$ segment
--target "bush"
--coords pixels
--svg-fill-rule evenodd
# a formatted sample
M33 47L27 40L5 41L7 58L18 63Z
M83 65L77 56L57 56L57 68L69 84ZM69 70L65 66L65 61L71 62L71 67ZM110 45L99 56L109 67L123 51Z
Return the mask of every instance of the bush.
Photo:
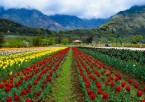
M15 38L17 39L6 40L6 42L4 44L5 47L24 47L23 41L21 39Z
M132 37L132 43L137 44L137 43L141 43L143 39L143 36L141 35L136 35Z
M35 46L41 46L42 44L42 38L40 37L34 37L32 40L32 45Z
M63 38L61 42L61 44L64 44L65 45L69 43L69 39L67 38Z
M54 45L55 43L55 39L51 37L49 37L44 39L43 40L43 45Z

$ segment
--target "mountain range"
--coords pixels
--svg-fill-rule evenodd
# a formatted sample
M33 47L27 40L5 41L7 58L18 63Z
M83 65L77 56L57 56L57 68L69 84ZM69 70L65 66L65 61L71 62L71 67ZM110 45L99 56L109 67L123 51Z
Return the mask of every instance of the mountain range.
M134 6L129 9L124 11L121 11L114 16L113 16L111 20L110 20L106 23L102 25L98 28L100 32L101 30L103 34L104 33L110 33L119 34L128 35L143 34L145 35L145 6Z
M8 19L16 22L29 27L38 28L43 28L51 30L71 30L75 29L90 28L96 28L105 23L110 19L82 19L78 17L74 16L66 15L54 15L50 16L46 15L39 11L34 9L23 9L25 8L17 9L10 9L6 10L2 7L0 7L0 18Z

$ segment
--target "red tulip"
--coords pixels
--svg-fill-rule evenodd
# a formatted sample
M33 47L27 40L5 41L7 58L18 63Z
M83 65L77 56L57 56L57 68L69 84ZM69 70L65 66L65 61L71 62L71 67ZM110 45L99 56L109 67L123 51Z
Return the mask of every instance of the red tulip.
M5 89L5 92L9 92L10 90L10 88L9 87L5 87L4 91Z
M99 94L102 94L102 90L97 90L98 95Z
M48 76L47 81L49 81L50 83L51 80L50 76L49 78Z
M3 82L6 83L8 81L5 79L3 79Z
M144 93L145 91L145 85L144 87Z
M22 84L23 83L22 78L20 81L19 79L19 84Z
M130 84L134 81L131 79L129 79L128 82Z
M98 77L102 76L100 75L102 74L97 74Z
M126 86L126 91L130 92L130 86Z
M91 74L90 73L89 78L93 78L93 75Z
M20 100L20 98L17 94L16 96L15 94L14 99L16 101Z
M101 88L102 85L99 83L95 85L98 87L96 88Z
M4 84L0 84L0 87L1 89L4 88Z
M87 92L89 95L93 92L92 90L88 89Z
M41 95L41 92L37 92L36 95L39 96Z
M105 99L107 99L109 95L106 93L104 93L102 98Z
M135 83L134 86L136 88L138 88L139 84L137 83Z
M114 77L111 76L111 78L110 76L111 80L114 80Z
M31 93L30 92L29 88L28 90L26 90L27 93Z
M116 77L115 81L118 81L119 79L119 77Z
M106 81L104 80L106 79L102 78L101 77L102 81Z
M6 97L6 102L12 102L12 98L10 97Z
M126 82L121 82L121 86L124 87L126 84Z
M43 83L46 84L47 84L47 80L44 80Z
M145 102L145 100L140 101L143 102Z
M96 94L92 93L90 95L91 100L94 100L95 99L95 95Z
M21 93L22 95L26 95L27 91L26 90L22 90Z
M11 88L13 88L13 84L10 83L9 86Z
M31 83L30 85L29 83L27 87L30 89L32 87Z
M137 94L138 97L141 97L143 93L141 92L143 91L138 91Z
M115 83L114 82L110 82L110 85L113 87Z
M32 100L30 99L26 99L26 101L24 102L32 102Z
M6 87L9 87L9 83L7 81L5 84Z
M116 91L120 92L121 88L120 86L116 86Z
M86 82L88 80L86 76L83 76L83 80Z
M18 87L19 86L19 82L16 82L15 85L15 87Z
M107 82L105 82L105 84L107 87L109 83Z
M86 88L89 88L90 84L90 82L88 82L85 84Z
M111 80L111 78L108 78L108 82L112 81Z
M96 79L96 77L93 77L92 80L95 81Z
M34 82L34 85L37 85L38 83L38 81L36 79Z

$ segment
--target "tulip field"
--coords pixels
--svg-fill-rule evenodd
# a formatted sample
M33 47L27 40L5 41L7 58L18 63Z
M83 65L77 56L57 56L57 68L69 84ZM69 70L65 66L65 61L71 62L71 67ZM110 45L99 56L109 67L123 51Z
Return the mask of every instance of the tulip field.
M135 51L123 50L97 49L81 47L77 48L73 47L41 47L39 48L18 48L14 49L10 48L6 48L0 49L0 102L145 102L145 82L144 57L144 51Z

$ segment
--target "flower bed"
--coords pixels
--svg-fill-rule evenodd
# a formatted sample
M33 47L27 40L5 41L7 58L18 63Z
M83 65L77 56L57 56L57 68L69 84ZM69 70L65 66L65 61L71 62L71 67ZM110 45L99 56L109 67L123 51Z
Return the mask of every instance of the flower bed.
M140 101L144 102L145 101L144 99L145 95L143 91L138 90L139 84L134 81L135 80L130 79L127 81L125 81L122 77L120 73L117 73L113 71L113 69L108 67L104 64L97 60L95 60L90 56L86 54L75 48L73 48L73 52L75 63L79 76L80 84L85 94L85 98L87 102L93 102L91 101L100 102L105 102L103 101L112 102L136 102ZM142 89L145 91L145 88Z
M31 102L36 102L41 101L49 94L51 87L51 82L54 81L57 76L57 75L59 72L59 67L61 64L65 56L69 50L69 48L68 48L66 49L65 49L56 53L51 56L44 59L28 67L16 73L12 76L7 79L3 79L0 83L0 101L7 102L19 101L24 102L22 101Z

